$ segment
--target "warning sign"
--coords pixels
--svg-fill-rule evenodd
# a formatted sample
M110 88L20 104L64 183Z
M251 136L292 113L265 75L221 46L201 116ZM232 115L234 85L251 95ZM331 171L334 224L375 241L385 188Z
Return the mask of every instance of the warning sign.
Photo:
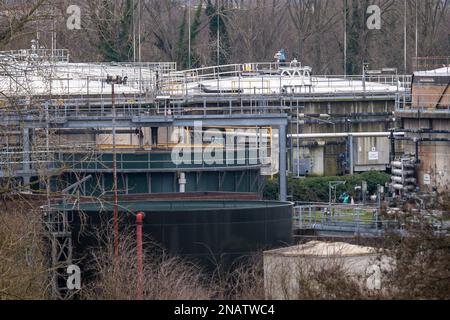
M375 161L379 160L379 152L375 151L372 151L368 153L368 157L369 161Z

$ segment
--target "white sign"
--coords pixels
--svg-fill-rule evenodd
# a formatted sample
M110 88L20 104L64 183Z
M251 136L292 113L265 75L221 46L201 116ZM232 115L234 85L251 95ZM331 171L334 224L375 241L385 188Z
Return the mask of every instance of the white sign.
M431 185L431 178L430 174L424 174L424 185Z
M370 161L374 161L379 160L379 152L375 151L372 151L368 153L369 162Z

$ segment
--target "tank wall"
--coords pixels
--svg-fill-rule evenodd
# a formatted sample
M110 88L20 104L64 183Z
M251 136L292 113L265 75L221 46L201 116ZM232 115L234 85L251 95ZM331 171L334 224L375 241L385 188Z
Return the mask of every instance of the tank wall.
M143 229L146 239L155 241L160 244L172 254L197 261L203 266L210 270L217 267L213 261L217 261L225 267L230 267L241 258L264 250L283 247L292 243L292 205L288 204L281 206L267 207L263 204L258 207L251 207L199 210L146 211L142 210L145 214ZM84 226L84 233L80 235L80 220L78 212L71 212L75 218L71 225L74 231L73 236L75 251L78 255L85 253L89 246L95 246L96 242L92 237L88 235L90 230L104 226L112 217L112 212L83 211L85 217ZM135 223L135 215L121 212L121 227L133 227Z
M217 171L203 172L188 172L185 174L186 180L186 192L205 192L209 191L234 192L245 192L260 193L260 187L266 178L260 175L258 170L241 170L243 171L215 172ZM119 194L172 193L179 192L179 187L178 176L175 172L122 173L118 173L118 186ZM93 178L87 181L80 187L83 194L88 195L99 196L103 194L112 192L113 180L112 173L99 173L93 174ZM57 179L61 189L79 181L80 177L86 176L88 174L80 174L76 175L68 173Z

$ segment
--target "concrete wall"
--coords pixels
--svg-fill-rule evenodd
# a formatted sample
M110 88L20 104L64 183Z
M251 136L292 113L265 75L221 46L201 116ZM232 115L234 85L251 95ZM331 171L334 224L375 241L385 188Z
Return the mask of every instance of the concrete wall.
M412 107L431 108L431 109L438 108L448 108L450 105L450 90L445 91L447 86L435 86L431 87L416 87L413 91Z
M297 103L301 106L298 110L299 116L299 133L310 133L385 132L396 125L391 121L395 105L394 101L377 101L369 100L363 101L338 101ZM304 147L300 157L312 157L313 166L312 175L338 175L343 173L342 155L348 152L345 138L328 138L326 139L305 139L299 143ZM390 147L389 140L385 138L362 138L356 141L355 157L356 171L380 170L384 171L389 163L389 153ZM379 153L379 161L368 161L368 155L374 146ZM297 124L294 120L289 129L291 133L297 133ZM294 158L298 156L296 150L297 140L293 138ZM293 119L297 119L297 108L293 107L292 114ZM320 117L319 115L329 115L329 118Z
M128 133L124 134L116 134L116 145L120 147L121 146L125 146L140 147L140 142L139 135L135 133ZM99 134L96 138L96 145L104 145L111 146L113 142L112 135L110 134ZM142 145L147 146L151 145L151 133L150 128L141 128L143 135Z
M383 137L366 137L362 138L354 138L354 161L355 171L386 170L386 167L390 160L389 156L390 154L390 142L389 138Z

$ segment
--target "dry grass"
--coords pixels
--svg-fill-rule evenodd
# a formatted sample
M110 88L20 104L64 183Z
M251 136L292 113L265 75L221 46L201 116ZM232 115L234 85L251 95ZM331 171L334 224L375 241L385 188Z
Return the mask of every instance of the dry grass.
M45 262L43 236L43 230L41 218L41 214L35 204L24 201L15 201L3 198L0 207L0 299L12 299L16 300L29 299L44 299L47 297L48 279L48 269Z
M199 300L212 299L215 293L212 289L200 268L179 258L169 256L153 243L148 242L144 244L143 289L143 298L150 300ZM82 292L82 298L86 299L129 300L136 299L137 289L136 277L137 271L136 245L134 234L130 231L122 234L119 249L120 254L117 260L115 257L111 232L108 233L101 249L95 251L91 266L94 271L94 280ZM105 239L104 235L99 237Z
M407 226L408 236L402 237L396 234L389 235L386 240L390 255L396 262L396 268L389 274L387 274L387 286L391 298L398 299L450 299L450 237L446 236L433 234L434 230L427 224L425 220L419 229L417 225L411 226Z

